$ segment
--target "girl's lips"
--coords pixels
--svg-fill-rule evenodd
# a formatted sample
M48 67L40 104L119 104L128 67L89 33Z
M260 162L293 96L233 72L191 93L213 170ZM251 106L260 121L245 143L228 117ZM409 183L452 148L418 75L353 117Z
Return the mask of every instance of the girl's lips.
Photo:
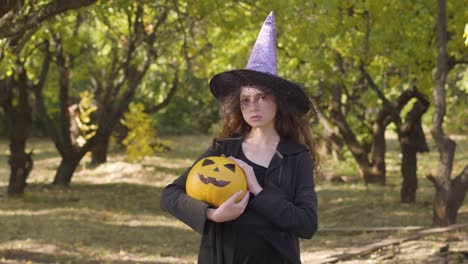
M251 116L250 119L253 120L257 120L261 118L261 116L257 115L253 115L255 116Z

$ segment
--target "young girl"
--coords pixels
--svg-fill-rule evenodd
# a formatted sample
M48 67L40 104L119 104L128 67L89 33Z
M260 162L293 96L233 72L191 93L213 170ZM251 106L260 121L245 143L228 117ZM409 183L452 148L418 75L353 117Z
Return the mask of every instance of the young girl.
M223 155L232 159L241 167L246 176L249 191L240 202L235 202L241 193L237 193L217 208L212 208L208 204L194 199L186 194L185 183L189 169L162 191L161 207L201 234L202 238L199 252L198 263L256 263L301 263L298 238L311 238L317 229L317 199L314 187L314 173L318 165L315 148L305 116L311 104L307 96L297 84L278 77L276 73L276 33L273 13L271 13L263 25L246 68L221 73L214 76L210 83L211 91L220 103L223 122L223 130L219 138L214 140L212 146L199 157L197 161L205 157Z

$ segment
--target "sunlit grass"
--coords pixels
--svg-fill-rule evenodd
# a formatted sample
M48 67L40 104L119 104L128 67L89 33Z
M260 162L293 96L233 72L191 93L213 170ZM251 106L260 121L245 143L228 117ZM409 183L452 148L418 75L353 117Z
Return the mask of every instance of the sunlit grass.
M135 163L127 162L123 152L111 153L108 163L91 168L89 155L83 160L74 176L72 184L68 189L50 186L60 159L52 143L45 139L33 139L28 144L28 148L33 148L35 165L24 197L20 199L7 198L6 194L9 172L7 161L7 141L0 140L0 191L0 258L47 263L194 263L198 248L199 236L182 223L160 209L159 199L162 188L183 172L201 152L211 145L210 136L175 136L163 138L171 143L172 151L158 154ZM322 168L326 171L356 180L348 183L334 183L320 181L317 186L319 205L319 225L321 229L343 227L384 227L413 226L430 227L432 223L432 202L434 195L434 187L425 177L436 172L438 157L435 148L431 145L432 152L419 155L418 175L419 183L416 204L400 204L400 188L401 184L399 148L396 140L390 138L388 142L387 165L387 186L365 185L360 181L355 163L351 160L337 162L323 156ZM405 232L331 232L319 231L312 240L304 240L301 245L306 258L315 252L341 252L347 248L362 246L385 238L396 237ZM460 171L468 157L468 139L457 140L458 146L454 173ZM468 206L466 201L458 213L458 223L468 222Z

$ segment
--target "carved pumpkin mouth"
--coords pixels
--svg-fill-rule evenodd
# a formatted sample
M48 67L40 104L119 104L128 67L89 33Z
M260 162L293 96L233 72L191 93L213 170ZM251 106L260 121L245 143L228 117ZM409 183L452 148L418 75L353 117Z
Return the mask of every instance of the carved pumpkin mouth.
M220 156L209 156L198 161L194 164L187 175L186 184L186 193L191 197L216 207L220 206L234 194L240 190L242 190L242 195L237 198L236 202L242 201L241 200L247 192L247 184L244 172L242 170L234 161L228 158Z
M216 178L212 177L206 177L203 175L198 173L198 176L201 182L203 182L205 184L210 184L210 183L218 187L224 187L226 186L231 182L227 181L221 180L216 180Z

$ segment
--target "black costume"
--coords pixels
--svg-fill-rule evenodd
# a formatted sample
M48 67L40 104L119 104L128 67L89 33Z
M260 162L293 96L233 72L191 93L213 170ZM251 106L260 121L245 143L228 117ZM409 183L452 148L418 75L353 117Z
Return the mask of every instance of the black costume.
M245 161L253 168L259 183L264 189L256 196L251 195L247 208L241 216L235 220L223 223L216 223L206 219L206 210L210 205L187 196L185 190L185 183L189 169L163 190L161 200L161 207L188 225L202 235L198 263L205 264L269 263L300 263L299 242L298 238L311 238L317 229L317 200L312 172L313 168L313 163L306 147L289 140L281 138L276 152L267 168L253 163L246 158L242 150L243 137L215 140L212 147L203 153L197 160L210 156L232 156Z

